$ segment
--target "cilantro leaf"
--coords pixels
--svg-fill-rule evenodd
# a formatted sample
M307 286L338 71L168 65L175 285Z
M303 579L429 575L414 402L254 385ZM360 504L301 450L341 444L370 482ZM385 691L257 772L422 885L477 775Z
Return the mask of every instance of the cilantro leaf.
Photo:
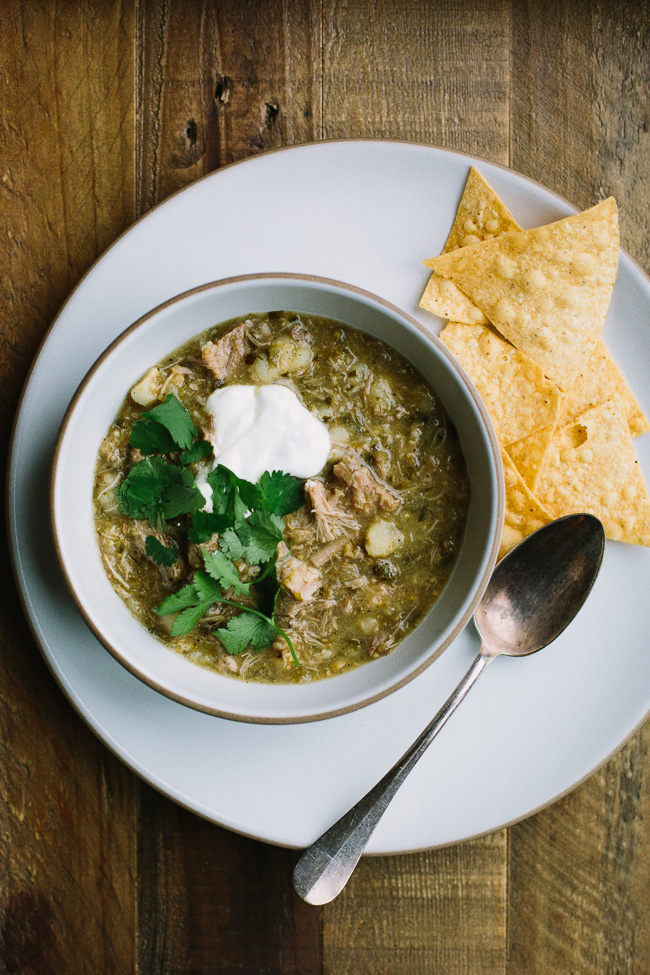
M232 497L234 489L233 481L234 476L228 469L219 464L215 469L208 474L207 480L212 492L213 511L220 514L227 514L232 505Z
M133 424L129 441L130 445L140 450L144 456L156 453L170 453L177 449L175 442L168 430L160 423L141 418Z
M220 541L220 549L233 561L243 559L250 565L256 565L276 558L277 552L277 544L283 538L284 524L280 517L263 511L254 511L246 521L241 522L224 533Z
M185 635L191 631L197 624L214 602L220 601L221 589L215 582L202 572L196 572L193 582L187 584L177 592L165 598L153 611L160 615L178 614L172 625L171 632L173 636Z
M204 572L200 570L195 573L194 582L198 598L200 601L209 605L217 601L221 601L221 588L215 580L211 578Z
M218 582L225 588L232 587L238 595L250 595L250 584L241 582L239 576L239 572L237 568L233 563L222 551L208 552L203 551L204 562L206 570L210 577Z
M163 545L154 535L148 535L145 540L145 547L146 553L153 561L162 566L169 567L176 563L178 559L178 552L176 548Z
M145 455L156 453L168 453L178 450L190 450L197 433L189 413L176 396L170 393L162 403L142 414L132 427L129 441L132 446L137 448Z
M198 510L204 506L205 500L202 494L196 486L193 475L187 470L169 465L171 469L176 472L170 480L163 497L163 515L167 520Z
M172 624L171 631L172 636L178 636L185 635L193 629L211 606L211 602L201 602L195 606L187 608L180 612Z
M147 457L134 465L128 475L115 491L115 495L120 511L131 518L148 520L151 525L158 528L164 527L164 521L195 510L204 504L204 499L197 487L190 472L168 463L160 457Z
M212 493L214 511L230 515L234 524L243 520L250 511L263 511L281 516L290 513L300 507L304 499L302 481L280 471L264 472L256 484L240 478L223 465L219 465L207 476Z
M195 440L188 449L182 451L180 455L180 464L187 465L191 463L195 463L208 456L212 455L213 451L212 444L207 440Z
M236 532L232 527L223 532L219 543L221 549L233 562L245 557L245 548Z
M282 516L296 510L303 502L304 498L302 481L280 471L264 472L256 484L240 478L223 465L219 465L207 478L213 492L213 509L232 514L234 521L242 520L247 513L258 509Z
M218 513L230 515L232 525L246 516L250 506L249 502L255 492L255 486L244 480L240 479L231 471L223 465L219 465L208 476L207 480L212 492L213 510Z
M232 524L232 519L227 515L220 514L213 512L208 512L201 510L197 510L191 513L191 526L188 531L188 538L195 543L200 544L210 540L213 534L222 532Z
M134 465L126 478L115 490L115 495L120 511L124 514L135 519L146 519L156 527L162 527L163 518L161 508L163 492L166 485L165 463L159 458L147 458Z
M303 482L291 475L276 470L272 472L265 471L261 476L257 484L257 502L255 506L271 513L281 516L292 513L303 504L304 500Z
M154 421L164 427L170 434L178 448L185 450L190 448L194 439L198 434L188 411L174 394L169 393L163 403L142 414L141 420Z
M263 649L273 641L277 633L277 629L272 623L261 616L247 611L244 611L229 621L226 627L217 629L216 634L223 645L230 654L235 655L241 653L250 645L257 650Z
M198 595L193 582L188 583L175 593L170 594L157 606L152 610L159 615L168 615L190 607L196 604L198 600Z
M276 558L278 542L282 540L284 531L284 522L280 516L263 511L254 511L244 525L237 529L240 539L245 543L247 554L254 557L253 563L245 554L244 558L252 564Z
M235 483L239 497L245 508L244 515L247 510L251 510L258 506L258 493L256 485L244 479L237 478Z

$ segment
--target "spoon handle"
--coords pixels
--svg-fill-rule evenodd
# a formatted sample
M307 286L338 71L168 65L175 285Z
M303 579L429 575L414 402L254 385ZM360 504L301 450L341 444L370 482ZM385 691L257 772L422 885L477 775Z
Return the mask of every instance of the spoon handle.
M293 883L298 894L308 903L316 905L328 903L340 893L352 874L375 828L395 794L435 737L494 656L482 647L469 670L433 719L410 748L373 788L306 850L297 863L293 875Z

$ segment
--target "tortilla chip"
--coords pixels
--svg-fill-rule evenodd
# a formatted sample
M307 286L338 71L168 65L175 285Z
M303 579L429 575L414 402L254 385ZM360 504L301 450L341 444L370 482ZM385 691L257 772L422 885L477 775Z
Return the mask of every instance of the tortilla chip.
M511 230L520 229L509 210L475 167L471 167L455 219L443 251L445 253L478 241L492 238ZM486 324L488 320L480 309L456 287L454 283L433 272L421 299L420 306L443 318L469 324Z
M507 446L506 450L511 459L531 492L536 491L538 477L541 470L546 453L550 445L557 423L557 416L552 422L518 441ZM557 405L557 415L561 410L561 397Z
M619 238L617 206L611 197L587 211L529 231L511 231L495 239L478 242L426 261L426 265L451 280L475 303L506 338L541 365L546 376L564 390L568 389L586 365L602 329L616 277Z
M488 320L481 310L466 296L462 293L452 281L432 272L427 285L420 301L419 305L439 317L469 324L487 324Z
M521 229L511 213L503 202L477 169L473 165L470 170L454 221L442 253L446 253L471 244L498 236L506 232Z
M556 421L559 408L560 394L558 388L544 377L542 367L507 342L492 329L481 325L468 325L450 322L442 332L439 338L457 358L475 385L490 415L500 441L505 445L515 442Z
M505 487L505 517L500 549L498 558L502 558L507 552L525 537L552 520L549 514L534 495L530 491L504 449L502 447L501 452L504 471Z
M602 521L607 537L635 544L650 545L650 503L636 457L627 419L619 404L609 400L587 411L573 421L557 429L545 458L537 486L537 492L541 502L554 517L584 511L594 514Z
M598 340L594 351L587 364L563 399L559 421L561 426L593 407L609 400L615 400L620 404L627 417L631 435L635 437L647 432L650 427L640 407L608 352L602 340Z

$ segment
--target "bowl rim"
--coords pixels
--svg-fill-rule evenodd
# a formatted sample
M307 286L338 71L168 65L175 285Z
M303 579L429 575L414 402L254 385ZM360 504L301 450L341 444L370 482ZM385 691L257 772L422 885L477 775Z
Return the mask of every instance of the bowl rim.
M498 439L486 408L469 376L437 336L399 306L363 288L328 277L294 272L257 272L218 279L193 287L166 300L148 311L120 333L95 360L80 382L66 410L56 439L50 471L49 488L49 519L55 553L67 589L84 622L99 642L127 671L154 690L175 702L195 710L225 719L254 724L287 725L324 720L346 714L381 700L408 683L429 667L456 638L469 622L488 583L498 556L500 537L505 515L505 483ZM60 457L67 430L81 398L101 366L131 334L164 310L197 294L226 286L257 281L276 281L282 280L324 286L379 305L395 316L404 320L430 343L456 374L480 416L496 474L496 511L495 528L483 574L475 585L474 595L448 635L417 667L382 690L368 694L348 704L319 713L279 717L244 714L202 704L174 691L145 674L115 646L93 622L69 575L64 558L55 511L56 491Z

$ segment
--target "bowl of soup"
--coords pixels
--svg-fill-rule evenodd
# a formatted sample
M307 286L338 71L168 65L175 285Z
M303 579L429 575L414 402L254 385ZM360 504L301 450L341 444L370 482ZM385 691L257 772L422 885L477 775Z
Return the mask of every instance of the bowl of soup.
M474 386L446 349L412 317L378 297L341 282L303 275L268 274L217 281L188 291L152 310L118 337L89 371L70 404L59 435L52 472L51 515L56 550L67 585L85 621L104 646L137 677L178 702L219 716L247 721L285 723L331 717L376 701L423 672L467 624L495 565L503 516L503 481L497 440Z

